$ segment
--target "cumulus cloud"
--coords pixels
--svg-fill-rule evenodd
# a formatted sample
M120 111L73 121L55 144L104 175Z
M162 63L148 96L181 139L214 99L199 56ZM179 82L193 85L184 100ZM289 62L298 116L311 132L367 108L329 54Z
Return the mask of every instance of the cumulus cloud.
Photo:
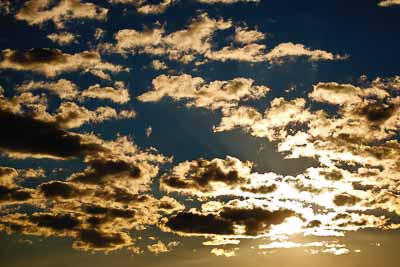
M32 0L26 2L22 8L16 13L15 17L16 19L25 21L31 25L39 25L45 23L43 22L51 21L59 28L63 28L65 23L74 19L86 19L105 20L107 16L108 10L91 3L83 3L79 0L61 0L58 4L53 6L51 1L47 0Z
M189 25L185 29L166 34L163 28L146 29L141 32L136 30L128 29L121 30L115 34L115 38L117 42L115 46L107 46L103 49L113 52L124 53L129 53L136 52L157 55L167 55L172 60L178 60L185 63L192 61L197 54L204 54L212 48L211 39L215 32L219 30L229 29L232 25L231 21L226 21L222 19L218 19L210 18L205 12L191 21Z
M235 30L235 35L234 40L237 42L245 44L252 43L263 40L266 37L264 33L260 32L257 30L253 30L249 29L246 27L237 27Z
M182 162L161 177L160 188L168 192L176 192L182 194L201 197L201 198L222 196L225 195L231 195L255 197L256 196L260 197L274 192L277 188L275 181L277 176L271 173L260 174L251 172L252 167L252 163L248 162L243 162L236 158L228 156L226 159L217 159L210 160L200 159L193 161Z
M100 106L93 110L90 110L71 101L77 99L82 100L83 95L88 91L79 92L77 86L73 83L65 79L61 79L56 82L26 81L15 89L23 93L16 95L10 99L0 95L0 102L2 106L1 110L24 116L47 123L52 123L56 126L62 129L68 129L77 128L86 123L100 123L106 120L117 119L123 119L134 118L137 113L133 110L117 110L108 106ZM105 89L105 93L100 90L104 89L94 86L89 88L96 89L88 93L91 97L106 98L110 98L118 102L126 100L126 97L127 89L122 88L114 89L110 87ZM36 95L25 91L32 91L43 88L52 93L56 94L62 99L68 99L68 101L62 102L55 111L50 113L47 111L48 107L47 98L44 94ZM120 82L116 82L116 86L122 86ZM121 90L121 94L115 94Z
M326 200L319 202L314 198L313 202L326 207L347 210L384 210L398 214L399 203L391 192L397 190L398 158L399 145L396 136L399 126L398 79L395 77L388 79L379 78L362 87L350 84L342 84L331 82L316 84L308 95L309 99L303 98L288 100L278 98L271 101L270 105L263 114L253 108L244 106L223 110L224 115L219 125L214 128L215 131L226 131L237 127L245 130L255 136L266 138L277 143L277 150L286 154L288 158L311 157L317 160L322 167L308 169L305 174L311 181L304 180L296 186L296 190L308 192L312 195L325 195ZM368 225L376 227L385 223L375 218L370 218L362 225ZM310 109L310 102L324 103L321 107ZM317 184L326 182L328 190L324 189ZM278 184L274 194L278 194L282 185ZM284 179L285 183L291 181Z
M134 240L129 233L133 230L140 231L151 225L156 225L161 217L183 210L184 206L174 199L166 196L159 199L142 192L149 192L152 179L157 175L159 165L170 160L153 149L142 150L133 143L131 139L121 136L114 140L106 141L93 135L77 134L58 129L54 124L40 122L31 118L9 113L1 112L3 119L14 119L10 123L16 127L9 127L7 131L2 131L0 148L4 151L28 155L32 157L48 157L60 159L66 159L71 157L82 158L87 166L84 170L72 174L64 181L51 179L38 185L36 189L21 187L16 182L16 178L24 173L8 167L0 167L0 205L6 207L22 203L41 208L42 212L24 213L17 210L5 210L0 219L1 229L9 233L17 232L25 235L69 237L73 239L72 247L79 250L108 252L124 248L136 251L140 248L134 246ZM153 246L154 253L163 252L161 246ZM178 244L171 241L166 247L168 251ZM31 131L18 131L22 128L28 127Z
M230 258L228 257L232 257L236 255L236 254L235 250L230 250L219 248L213 248L210 252L210 253L215 255L218 256L224 256Z
M190 162L188 161L184 162L173 168L171 174L165 175L161 178L161 188L162 188L168 191L177 191L182 193L195 194L197 192L202 193L213 192L213 195L216 194L218 189L222 191L226 185L226 190L248 183L250 172L252 166L250 162L246 162L244 163L235 158L227 157L226 160L216 159L209 161L202 159Z
M51 115L47 114L41 116L39 114L38 118L44 121L48 122L52 122L59 126L60 128L67 129L77 128L88 122L95 123L100 123L106 120L115 119L123 119L132 118L136 116L136 112L132 110L123 110L118 112L113 108L105 106L99 107L93 111L86 108L78 105L72 102L64 102L59 106L58 110L55 114Z
M24 92L37 90L39 89L48 90L48 91L57 95L62 99L72 99L76 98L79 92L78 91L78 86L74 83L68 80L64 79L60 79L57 81L51 82L50 80L49 82L43 81L26 81L22 84L17 87L16 91L20 92Z
M153 15L163 13L171 6L177 2L179 1L177 0L163 0L156 4L152 3L151 1L145 0L107 0L111 3L116 4L121 4L130 5L134 7L135 7L136 11L141 14L144 15Z
M242 101L264 97L269 90L269 88L264 86L257 86L253 85L254 81L246 78L238 78L228 81L214 81L207 84L205 82L201 77L193 77L187 74L183 74L179 76L173 76L161 75L155 78L152 83L153 89L139 96L138 99L143 102L156 102L165 97L169 97L177 101L186 101L186 106L190 107L193 106L211 109L215 109L237 105L239 101Z
M155 70L163 70L168 69L168 66L163 62L159 60L153 60L151 63L151 67Z
M76 42L76 36L73 34L69 32L61 32L57 33L53 33L46 36L52 41L62 46L64 45L68 45L73 43Z
M125 84L122 81L118 81L113 84L115 88L111 87L101 87L99 84L93 85L88 88L84 91L82 92L82 96L84 97L93 98L104 99L108 99L116 103L123 104L129 101L130 99L129 93L128 89L125 88Z
M176 0L164 0L157 4L146 4L142 5L139 7L137 9L138 12L144 14L159 14L165 12L170 6L176 2Z
M127 70L121 66L102 61L100 54L95 51L84 51L80 53L72 54L63 53L60 49L40 48L34 48L26 51L19 51L10 49L6 49L1 52L0 69L11 69L21 71L32 71L49 77L53 77L65 72L85 71L88 72L94 71L109 72L115 73Z
M329 60L342 60L347 58L347 56L335 55L329 52L322 50L313 50L306 47L302 44L295 44L290 42L288 43L283 43L279 44L266 54L265 56L267 60L275 63L279 63L282 59L286 58L295 57L307 57L310 61Z
M336 55L327 51L308 48L302 44L286 43L279 44L274 48L268 52L265 44L259 44L265 37L264 33L244 27L236 26L229 20L210 18L206 12L193 19L184 29L169 33L166 33L164 27L146 28L142 31L131 29L125 29L118 31L115 35L116 44L107 43L100 45L100 49L106 52L126 54L131 53L141 53L150 54L154 56L166 56L171 60L176 60L186 64L195 61L196 64L200 64L204 59L209 60L225 61L232 60L252 62L269 62L272 64L281 63L284 59L298 57L307 57L310 61L331 60L341 60L347 58L347 56ZM235 30L235 34L233 38L235 42L228 46L224 46L216 51L212 39L218 31L223 31L233 27Z
M186 63L193 61L200 55L208 59L221 61L234 60L254 62L258 62L267 61L271 63L281 63L283 59L297 57L308 57L310 61L329 60L338 60L345 59L346 56L335 55L329 52L322 50L314 50L307 48L302 44L284 43L280 44L270 51L266 52L266 45L256 43L265 38L265 35L259 31L241 27L235 27L235 35L234 40L242 46L225 46L218 50L213 49L212 38L217 31L229 29L233 27L233 23L228 20L216 19L210 18L205 12L191 21L189 25L185 29L166 34L164 28L159 28L147 29L140 31L129 29L120 30L115 36L117 42L115 45L109 44L103 44L102 49L109 52L125 53L144 53L151 54L156 56L167 55L170 60L176 60Z
M179 242L173 241L168 243L167 245L162 242L163 241L158 240L158 242L154 244L150 245L147 246L148 250L153 253L156 254L164 253L169 252L175 247L179 245Z
M123 104L127 103L130 99L129 91L125 85L122 81L118 81L114 82L114 87L108 86L103 87L99 84L90 85L86 90L80 91L77 85L73 82L69 80L64 79L60 79L57 81L35 81L31 80L25 81L20 85L16 87L16 91L21 93L29 91L41 90L45 90L60 97L62 99L66 99L70 100L84 98L104 99L108 99L118 104Z

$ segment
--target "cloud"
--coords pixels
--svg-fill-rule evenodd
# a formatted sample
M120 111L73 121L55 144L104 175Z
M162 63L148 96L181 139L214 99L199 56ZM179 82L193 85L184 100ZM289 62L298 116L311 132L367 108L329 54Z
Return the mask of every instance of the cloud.
M351 206L355 205L360 200L356 197L348 194L340 194L335 196L334 201L335 205L340 206L345 206L343 205Z
M32 198L33 190L25 189L17 185L16 180L19 174L14 168L6 167L0 167L0 206L20 204L30 201Z
M97 159L89 162L90 166L83 173L75 174L68 180L76 183L91 184L102 184L106 183L110 180L117 180L126 179L130 180L137 179L141 176L141 170L137 166L131 165L127 162L121 161L111 161L105 160Z
M14 168L4 167L0 167L0 185L3 186L10 187L14 187L15 185L15 179L18 175L18 173Z
M43 194L45 198L49 199L58 198L68 199L69 198L73 198L83 193L80 189L72 184L64 182L58 181L52 181L50 182L41 184L39 187L39 192Z
M6 207L4 216L0 218L0 228L8 233L18 232L25 235L71 237L73 241L72 247L79 250L107 252L124 248L133 249L134 240L129 233L134 230L140 231L151 225L156 225L161 216L171 214L183 210L184 206L174 199L166 196L159 199L147 194L137 194L150 190L150 181L158 174L158 165L164 163L169 160L152 149L141 150L126 137L120 137L112 141L105 141L93 136L85 136L86 141L95 144L102 150L85 151L82 156L87 167L83 171L70 175L66 181L49 180L41 184L35 189L22 188L15 185L10 186L17 175L11 168L0 168L0 181L5 181L8 187L0 185L0 200L2 207ZM8 206L23 203L28 204L43 211L25 214L17 209L7 210ZM172 242L165 246L169 251L178 243ZM68 136L68 132L63 133Z
M265 112L261 113L251 107L241 106L223 110L224 115L219 125L214 128L215 131L225 131L238 127L257 137L264 137L277 143L277 150L285 154L287 158L311 157L318 161L321 167L316 168L309 168L304 174L307 179L300 179L294 187L302 193L292 192L294 198L338 210L375 210L399 213L399 203L390 192L397 189L398 163L397 154L400 148L396 136L399 126L398 78L394 77L385 79L379 78L371 82L364 81L365 85L361 87L356 85L330 82L316 84L306 98L287 100L280 98L272 100ZM288 191L287 185L294 186L288 177L283 180L285 184L277 183L272 196L277 197L283 185ZM382 223L375 217L367 220L369 227L381 227ZM316 102L321 103L321 106L311 106ZM325 188L317 185L326 184ZM311 194L309 198L305 196Z
M207 52L206 57L213 60L222 61L222 62L232 60L241 61L256 62L260 62L265 61L266 57L265 56L265 51L266 46L259 44L247 44L244 46L239 48L231 47L224 47L217 51L211 51Z
M181 235L203 235L244 236L261 236L267 233L271 228L271 226L281 224L287 219L295 215L295 212L285 209L270 210L260 206L242 206L240 201L233 200L221 207L217 207L215 211L211 212L202 212L189 211L181 212L171 217L166 222L164 226Z
M289 42L287 43L283 43L279 44L266 54L265 56L268 61L275 63L280 63L282 59L294 57L307 57L310 61L331 60L342 60L347 58L347 56L335 55L329 52L322 50L314 50L307 48L302 44L296 44Z
M205 81L199 77L193 77L187 74L183 74L179 76L173 76L161 75L155 78L152 83L153 89L139 96L138 99L143 102L154 102L159 101L165 97L169 97L177 101L186 101L186 106L190 107L192 106L205 108L214 110L219 108L233 106L237 105L239 101L243 101L253 99L258 99L265 96L269 89L268 87L262 86L257 86L253 85L254 81L246 78L238 78L228 81L215 81L205 84Z
M0 123L3 125L7 125L0 133L0 150L8 154L13 153L23 156L39 157L64 158L76 157L83 154L93 152L97 152L102 150L102 148L96 144L86 143L84 139L80 135L67 132L59 128L53 123L47 123L25 116L9 113L10 112L0 110ZM25 130L29 128L29 132Z
M82 96L84 97L93 98L104 99L108 99L116 103L122 104L127 103L130 99L129 93L128 89L125 88L125 84L120 81L118 81L114 83L115 88L111 87L102 87L98 84L93 85L89 87L84 91L82 92Z
M124 29L119 31L115 34L116 44L106 43L98 47L105 52L125 54L134 53L143 53L155 56L167 56L169 60L174 60L186 64L193 61L197 64L201 64L205 60L211 60L224 61L233 60L251 62L268 62L272 64L282 63L284 59L298 57L307 57L310 61L331 60L342 60L347 58L347 56L335 55L327 51L308 48L301 44L287 43L283 43L279 44L269 52L266 51L266 45L257 43L265 38L265 34L256 30L252 30L245 27L236 26L229 20L210 18L207 13L202 13L191 21L184 29L169 33L165 32L164 27L153 28L153 29L146 28L142 31L131 29ZM234 42L217 50L214 49L213 38L218 31L223 31L233 27L235 30Z
M225 21L221 19L218 20L210 18L205 12L192 21L186 29L174 32L165 37L163 41L174 50L179 53L192 50L198 53L204 53L211 48L209 41L215 31L220 30L229 29L232 25L232 21Z
M60 49L40 48L34 48L26 51L21 51L6 49L1 52L0 69L11 69L21 71L30 71L42 74L48 77L53 77L65 72L85 71L86 72L96 71L119 72L127 70L118 65L114 65L110 63L103 62L99 53L95 51L85 51L71 55L72 54L63 53Z
M75 42L76 42L76 37L73 33L67 32L61 32L57 33L53 33L46 36L52 41L62 46L71 44Z
M381 0L378 4L378 6L383 7L388 7L398 5L400 5L400 1L398 0Z
M117 51L123 52L124 53L132 49L137 49L142 47L151 46L157 45L161 43L163 34L164 34L164 30L162 28L158 29L146 29L142 32L137 31L132 29L126 29L118 31L114 36L117 41L116 47Z
M144 14L157 14L164 13L170 6L176 2L176 0L164 0L157 4L146 4L139 7L137 9L138 12Z
M257 30L251 30L246 27L238 27L236 28L235 29L235 35L234 40L239 43L246 44L257 42L262 40L265 39L266 35L264 33L260 32Z
M42 81L26 81L22 84L17 87L16 90L18 92L24 92L37 90L39 89L46 90L57 95L62 99L73 99L77 97L79 92L78 90L78 86L74 83L68 80L64 79L60 79L54 82L48 81L50 82Z
M8 0L0 0L0 14L10 14L11 12L12 6L10 1Z
M228 257L232 257L236 255L236 254L235 250L230 250L219 248L213 248L210 252L210 253L215 255L218 256L224 256L230 258Z
M208 197L214 197L224 195L239 195L243 196L258 195L263 195L274 192L277 185L273 183L274 177L269 174L265 174L251 173L252 163L248 162L242 162L236 158L228 156L226 159L217 159L210 160L200 159L193 161L186 161L179 164L161 177L160 186L161 189L168 192L177 192L182 194L198 196L203 198Z
M192 20L186 28L181 30L166 34L163 28L145 29L141 32L133 29L126 29L118 31L115 35L116 42L115 46L111 44L104 44L102 49L109 52L115 52L124 54L129 53L143 53L155 55L167 55L170 60L177 60L186 63L193 61L198 54L204 54L212 48L211 39L216 31L228 29L232 26L232 22L221 19L210 18L205 12Z
M33 169L34 168L30 168L28 169L18 169L18 174L23 177L26 178L30 178L28 179L35 178L40 178L45 177L45 171L43 168L39 168Z
M57 110L51 113L48 112L47 98L45 95L35 96L31 93L25 92L24 91L46 88L51 92L59 95L61 99L66 98L81 98L82 94L78 90L75 84L67 80L62 79L56 82L42 82L28 81L17 87L17 91L22 91L23 93L12 98L8 99L0 94L0 101L3 110L11 113L28 116L46 123L53 123L63 129L68 129L77 128L88 122L95 123L100 123L106 120L115 119L124 119L136 117L136 112L133 110L122 110L118 111L112 107L106 106L102 106L98 107L94 110L90 110L71 101L61 102ZM110 94L115 92L107 89L106 94L101 94L96 91L89 94L93 97L96 92L98 97L114 97L115 101L126 100L124 94L117 96ZM125 89L120 88L123 93Z
M127 103L130 99L129 91L125 85L122 81L118 81L114 82L114 87L108 86L103 87L99 84L95 84L90 86L86 89L80 92L78 86L74 83L68 80L64 79L60 79L57 81L52 81L48 82L44 81L35 81L31 80L27 81L16 87L16 91L21 93L23 92L39 90L46 90L53 94L57 95L62 99L66 99L70 100L74 99L78 99L82 97L90 98L103 99L108 99L114 102L119 104L123 104Z
M287 127L291 124L299 124L307 122L312 116L312 115L305 106L306 103L304 99L299 98L288 101L282 98L275 98L270 103L270 107L262 114L253 108L244 106L239 106L238 108L224 109L223 112L224 116L222 117L221 122L218 126L214 127L214 131L217 132L229 130L239 127L243 128L250 132L252 135L260 137L267 137L271 140L275 140L281 138L287 137Z
M174 4L180 0L164 0L160 1L156 4L150 1L146 0L108 0L108 2L115 4L122 4L134 6L137 12L143 15L154 15L163 13L170 7Z
M155 70L163 70L168 69L168 66L163 62L159 60L153 60L151 63L151 67Z
M121 232L115 232L117 233L109 232L102 232L95 229L84 229L79 232L79 241L75 241L73 245L75 249L87 251L105 251L107 252L123 248L129 246L133 244L131 237L127 233Z
M33 192L32 190L15 187L9 187L1 185L0 186L0 206L13 205L21 204L29 202L32 198L32 194Z
M108 10L100 7L92 3L83 3L79 0L62 0L57 4L53 6L51 1L47 0L30 0L25 3L23 7L19 10L15 16L16 19L26 21L30 25L39 25L45 23L43 22L51 21L59 28L63 28L65 23L74 19L86 19L105 20L107 16Z
M123 4L130 5L135 7L137 12L144 15L152 15L164 13L171 6L180 0L161 0L158 4L154 4L150 1L146 0L108 0L108 2L115 4ZM261 0L195 0L198 2L204 4L231 4L243 2L244 3L259 3Z
M171 230L183 233L190 234L205 234L228 235L232 235L234 232L232 223L228 221L211 214L205 215L188 212L181 212L176 215L169 218L166 224Z
M166 245L161 241L159 239L158 242L154 244L150 245L147 246L148 250L153 253L157 255L157 254L164 253L172 251L173 248L179 245L179 242L171 242Z
M113 108L105 106L96 108L94 111L89 110L72 102L62 102L58 109L58 112L53 115L46 114L38 117L40 119L47 122L53 122L61 128L66 129L78 128L84 124L89 122L94 123L100 123L106 120L113 119L121 119L132 118L136 116L136 111L123 110L118 112Z

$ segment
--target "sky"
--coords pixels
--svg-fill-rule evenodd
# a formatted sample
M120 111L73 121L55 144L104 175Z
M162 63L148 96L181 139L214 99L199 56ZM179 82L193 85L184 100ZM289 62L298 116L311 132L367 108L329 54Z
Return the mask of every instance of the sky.
M71 266L194 266L337 266L352 267L399 266L400 217L400 52L400 0L317 1L255 0L43 0L18 1L0 0L0 266L14 267Z

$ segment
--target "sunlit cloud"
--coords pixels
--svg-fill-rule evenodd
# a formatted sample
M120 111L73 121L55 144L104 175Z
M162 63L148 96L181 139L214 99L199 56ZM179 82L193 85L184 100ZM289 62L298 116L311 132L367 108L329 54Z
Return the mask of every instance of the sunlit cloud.
M74 19L89 19L102 20L106 19L108 11L107 9L100 7L92 3L84 3L79 0L62 0L57 5L53 6L49 0L32 0L26 2L23 7L19 10L15 16L16 19L25 21L31 25L39 25L50 20L59 28L63 28L65 23Z

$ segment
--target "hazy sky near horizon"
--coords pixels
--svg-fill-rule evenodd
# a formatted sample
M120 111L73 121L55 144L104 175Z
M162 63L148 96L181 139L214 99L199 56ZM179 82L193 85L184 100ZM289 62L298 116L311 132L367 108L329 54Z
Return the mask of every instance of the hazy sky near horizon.
M397 247L400 236L400 69L400 0L313 1L259 0L52 0L0 1L0 266L152 266L309 266L397 266L400 258Z

